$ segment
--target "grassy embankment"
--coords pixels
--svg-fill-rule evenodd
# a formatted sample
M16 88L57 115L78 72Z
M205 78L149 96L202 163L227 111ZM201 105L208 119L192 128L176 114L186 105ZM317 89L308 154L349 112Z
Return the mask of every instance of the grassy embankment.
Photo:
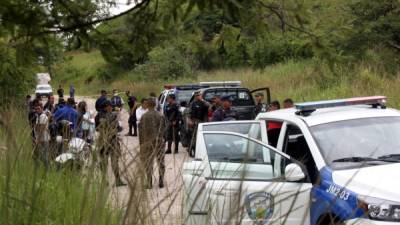
M85 174L81 174L67 170L58 170L52 167L46 171L42 163L36 163L32 158L32 142L30 136L30 130L26 119L25 110L8 109L0 112L0 225L32 224L89 225L89 224L104 225L115 225L119 224L120 217L117 211L112 210L108 202L109 190L99 179L94 179L93 174L95 170L90 168Z
M66 88L72 82L77 88L78 95L97 95L100 89L105 88L109 90L115 88L121 91L129 89L139 96L145 95L152 91L159 93L164 83L184 83L200 81L229 80L241 80L245 87L253 88L269 86L271 89L273 99L283 100L288 97L292 98L296 101L304 101L370 95L385 95L389 97L389 104L396 107L400 106L400 93L397 88L400 86L400 76L391 74L382 73L378 66L371 66L367 64L355 66L354 68L344 68L336 69L335 75L330 71L327 66L318 64L313 61L289 62L270 66L262 70L254 70L247 68L232 70L221 70L206 72L199 72L196 78L187 78L179 80L161 81L154 80L150 81L139 81L135 78L135 74L127 72L122 74L116 74L117 79L110 81L110 85L98 78L98 71L105 67L106 65L99 52L84 53L77 52L67 54L72 58L69 62L59 65L56 70L56 75L53 81L53 85L63 83ZM67 73L68 70L76 71L73 73Z

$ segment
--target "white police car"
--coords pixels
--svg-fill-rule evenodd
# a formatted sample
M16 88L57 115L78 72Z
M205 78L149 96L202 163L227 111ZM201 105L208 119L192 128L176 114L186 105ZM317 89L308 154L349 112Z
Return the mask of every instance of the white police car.
M195 160L184 164L183 178L185 187L184 218L185 224L363 224L398 224L400 220L400 112L385 107L386 98L380 96L297 104L296 108L281 110L260 114L255 121L241 121L200 124L198 132Z

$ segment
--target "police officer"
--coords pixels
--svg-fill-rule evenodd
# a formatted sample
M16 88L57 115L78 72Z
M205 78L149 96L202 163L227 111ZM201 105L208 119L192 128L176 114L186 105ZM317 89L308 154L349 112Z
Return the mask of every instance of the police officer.
M202 96L200 92L198 91L194 93L195 99L191 104L190 107L190 119L189 126L191 134L191 144L189 148L189 155L193 157L194 157L195 152L197 129L199 123L207 122L208 120L208 110L210 105L205 101L204 101Z
M166 137L167 145L167 149L166 154L171 154L172 141L173 143L173 140L175 144L174 149L174 153L178 153L179 143L179 124L181 119L181 115L178 104L176 102L176 98L174 94L170 94L167 98L167 104L165 108L164 114L166 118L167 124Z
M214 113L212 119L212 121L223 121L238 120L239 116L237 111L231 108L232 104L232 96L223 96L221 99L222 103L222 107L219 107Z
M101 94L99 98L96 100L95 104L95 108L97 112L98 112L102 111L102 107L103 103L107 100L107 91L105 90L101 90Z
M96 128L99 132L98 142L98 146L100 150L100 166L104 176L106 176L107 172L108 160L109 155L111 159L111 164L115 178L117 187L120 186L127 185L122 182L120 175L119 166L119 159L121 155L121 150L120 141L118 137L118 133L123 129L119 125L117 118L117 115L112 112L112 105L109 100L105 100L102 104L101 110L96 116L95 120L96 124Z
M264 95L261 93L256 93L255 96L256 105L255 108L255 114L257 115L262 112L266 112L268 108L266 104L264 104Z
M111 103L112 105L113 111L119 111L121 110L123 105L124 105L124 102L122 98L118 95L117 90L113 89L115 90L112 91L113 95L111 99Z
M156 104L155 100L151 97L148 101L147 106L149 111L144 114L141 119L139 125L139 135L140 151L139 155L145 169L146 184L146 188L151 189L152 187L152 182L153 164L155 157L157 160L159 171L159 187L162 188L164 187L164 182L165 164L164 159L165 155L164 151L164 147L165 123L165 119L163 115L159 112L155 110Z

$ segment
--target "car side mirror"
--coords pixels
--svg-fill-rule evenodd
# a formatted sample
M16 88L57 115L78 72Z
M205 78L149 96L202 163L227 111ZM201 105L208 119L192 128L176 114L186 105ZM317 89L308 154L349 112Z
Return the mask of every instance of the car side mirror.
M285 179L288 181L299 181L305 178L306 177L302 169L298 164L294 163L289 163L285 168Z

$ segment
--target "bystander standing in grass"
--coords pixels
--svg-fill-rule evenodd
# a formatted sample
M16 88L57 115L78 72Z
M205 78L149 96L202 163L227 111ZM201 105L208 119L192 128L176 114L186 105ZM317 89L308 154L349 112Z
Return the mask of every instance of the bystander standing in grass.
M159 188L164 188L164 179L165 167L164 156L165 158L164 148L165 140L164 142L165 128L165 119L162 114L155 110L156 104L153 98L149 98L147 105L149 111L144 114L139 125L139 132L140 154L140 158L145 171L145 178L146 176L145 184L146 188L152 189L153 162L155 158L157 160L159 171Z
M97 114L96 119L96 128L99 132L99 136L97 141L97 145L99 149L100 165L104 177L105 179L107 175L108 159L109 156L111 159L111 164L114 175L116 180L115 184L117 187L125 185L122 180L120 175L119 164L119 159L121 156L121 148L120 141L118 137L118 133L123 129L119 125L117 117L112 111L112 106L111 101L107 100L102 103L102 110Z
M49 146L50 136L48 128L49 124L49 120L48 115L44 112L42 104L37 104L35 107L35 111L37 115L36 117L35 128L34 127L36 145L34 151L34 155L35 159L39 159L44 163L47 168L49 164Z

